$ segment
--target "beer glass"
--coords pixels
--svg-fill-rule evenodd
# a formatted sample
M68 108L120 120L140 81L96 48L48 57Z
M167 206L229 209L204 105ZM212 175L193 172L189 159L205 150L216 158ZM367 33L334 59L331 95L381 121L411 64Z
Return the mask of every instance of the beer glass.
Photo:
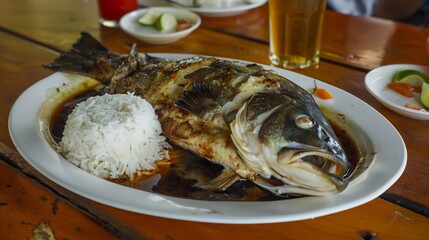
M271 62L275 65L287 68L303 68L318 64L319 58L324 14L326 7L326 0L269 0L270 41L270 50L269 57Z

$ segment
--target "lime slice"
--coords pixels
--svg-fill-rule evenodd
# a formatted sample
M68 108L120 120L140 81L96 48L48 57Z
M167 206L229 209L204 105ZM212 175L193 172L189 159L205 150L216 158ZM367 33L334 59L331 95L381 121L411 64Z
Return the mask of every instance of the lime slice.
M161 15L161 13L157 12L152 9L149 9L142 17L138 19L138 23L139 23L146 26L151 26L155 24Z
M155 26L158 31L165 32L173 32L176 30L178 23L176 17L171 14L167 13L163 13L159 18L156 23Z
M422 86L422 91L420 95L420 100L423 105L427 108L429 108L429 84L424 82Z
M418 87L422 86L422 83L429 83L429 77L422 73L422 72L415 70L404 70L397 72L393 77L393 82L399 82L408 84L413 86Z

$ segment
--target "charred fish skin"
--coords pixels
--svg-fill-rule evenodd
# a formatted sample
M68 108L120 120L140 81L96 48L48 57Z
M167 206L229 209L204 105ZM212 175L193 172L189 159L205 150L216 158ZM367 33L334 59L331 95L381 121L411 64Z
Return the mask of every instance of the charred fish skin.
M81 37L72 47L72 49L67 52L61 54L59 58L55 59L52 63L43 66L54 72L58 71L72 73L89 76L104 83L110 82L115 70L123 63L127 56L117 54L112 52L98 41L86 32L82 32Z
M155 58L148 55L142 56L137 53L134 46L129 55L125 56L112 53L103 46L92 46L98 42L87 34L82 34L82 38L73 46L72 50L62 55L51 64L44 66L51 70L77 73L98 79L107 85L110 94L133 92L150 102L155 109L162 126L163 132L170 142L210 161L223 166L224 170L217 178L205 183L200 183L198 187L210 189L225 189L240 178L245 178L277 194L326 195L343 191L347 185L346 173L351 169L344 152L329 123L311 95L293 82L259 65L199 56L175 61ZM274 186L273 179L277 182Z

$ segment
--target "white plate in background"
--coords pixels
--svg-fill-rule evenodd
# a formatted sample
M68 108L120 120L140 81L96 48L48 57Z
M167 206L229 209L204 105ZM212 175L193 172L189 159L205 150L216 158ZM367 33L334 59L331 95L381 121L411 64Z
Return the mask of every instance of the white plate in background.
M202 16L209 17L226 17L241 14L247 11L261 6L269 0L260 0L252 2L247 2L244 0L242 2L229 7L216 8L200 7L187 7L164 0L139 0L139 6L169 6L173 7L184 8L197 13Z
M175 42L188 35L200 26L201 22L201 18L196 14L192 12L185 9L180 9L168 7L152 7L151 9L158 12L163 13L169 13L173 15L178 19L185 19L193 24L192 26L186 29L180 31L169 33L163 33L159 31L153 26L144 26L138 23L138 19L144 15L149 9L147 8L139 9L126 14L120 19L119 24L122 30L134 37L143 41L147 43L154 44L166 44Z
M381 103L388 108L404 116L420 120L429 120L429 111L420 111L405 107L405 104L409 103L417 105L422 106L418 99L414 98L408 98L401 95L388 88L387 86L392 80L395 73L402 70L417 70L429 76L429 67L425 66L408 64L393 64L379 67L372 70L366 75L365 80L365 86L369 93L377 99Z

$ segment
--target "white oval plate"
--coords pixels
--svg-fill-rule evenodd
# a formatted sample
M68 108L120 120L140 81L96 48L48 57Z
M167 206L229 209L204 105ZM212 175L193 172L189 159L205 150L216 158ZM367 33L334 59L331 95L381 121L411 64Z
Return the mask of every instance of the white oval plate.
M179 19L185 19L192 23L192 27L180 31L169 33L163 33L157 30L152 26L144 26L138 23L138 19L146 13L149 9L147 8L143 9L139 9L126 14L120 20L119 24L122 30L134 37L143 41L147 43L154 44L166 44L175 42L188 35L200 26L201 22L201 18L196 14L190 11L183 9L179 9L167 7L152 7L153 10L162 13L169 13L173 15Z
M211 8L203 7L197 8L187 7L164 0L139 0L139 5L144 6L169 6L187 9L194 12L206 17L226 17L241 14L247 11L261 6L267 2L267 0L261 0L251 3L247 3L243 0L243 2L237 4L230 7L216 8Z
M294 221L318 217L346 210L358 206L374 199L388 189L401 175L405 168L407 156L406 148L401 137L394 127L379 113L363 101L338 88L312 78L289 71L268 66L263 67L275 70L280 74L294 81L305 89L310 90L314 88L314 84L329 91L336 98L322 103L327 106L342 114L364 135L370 152L376 153L370 167L361 175L350 183L346 190L338 194L321 197L308 197L297 199L259 202L204 201L185 199L166 196L126 187L94 176L78 168L67 161L54 151L37 130L35 119L39 108L46 99L47 90L58 87L69 80L67 74L56 73L36 83L21 94L12 107L9 118L9 132L14 143L19 152L34 168L53 181L65 188L75 193L98 202L111 206L139 213L175 219L204 222L221 223L269 223ZM178 59L190 56L181 54L152 54L156 56L172 59Z
M421 71L422 72L429 76L429 67L425 66L406 64L394 64L392 65L387 65L376 68L372 70L366 75L365 80L365 86L369 93L377 99L381 103L388 108L404 116L420 120L429 120L429 112L420 111L405 107L405 104L410 103L421 106L421 103L417 99L413 98L407 98L387 88L388 83L392 81L394 74L399 71L408 69Z

